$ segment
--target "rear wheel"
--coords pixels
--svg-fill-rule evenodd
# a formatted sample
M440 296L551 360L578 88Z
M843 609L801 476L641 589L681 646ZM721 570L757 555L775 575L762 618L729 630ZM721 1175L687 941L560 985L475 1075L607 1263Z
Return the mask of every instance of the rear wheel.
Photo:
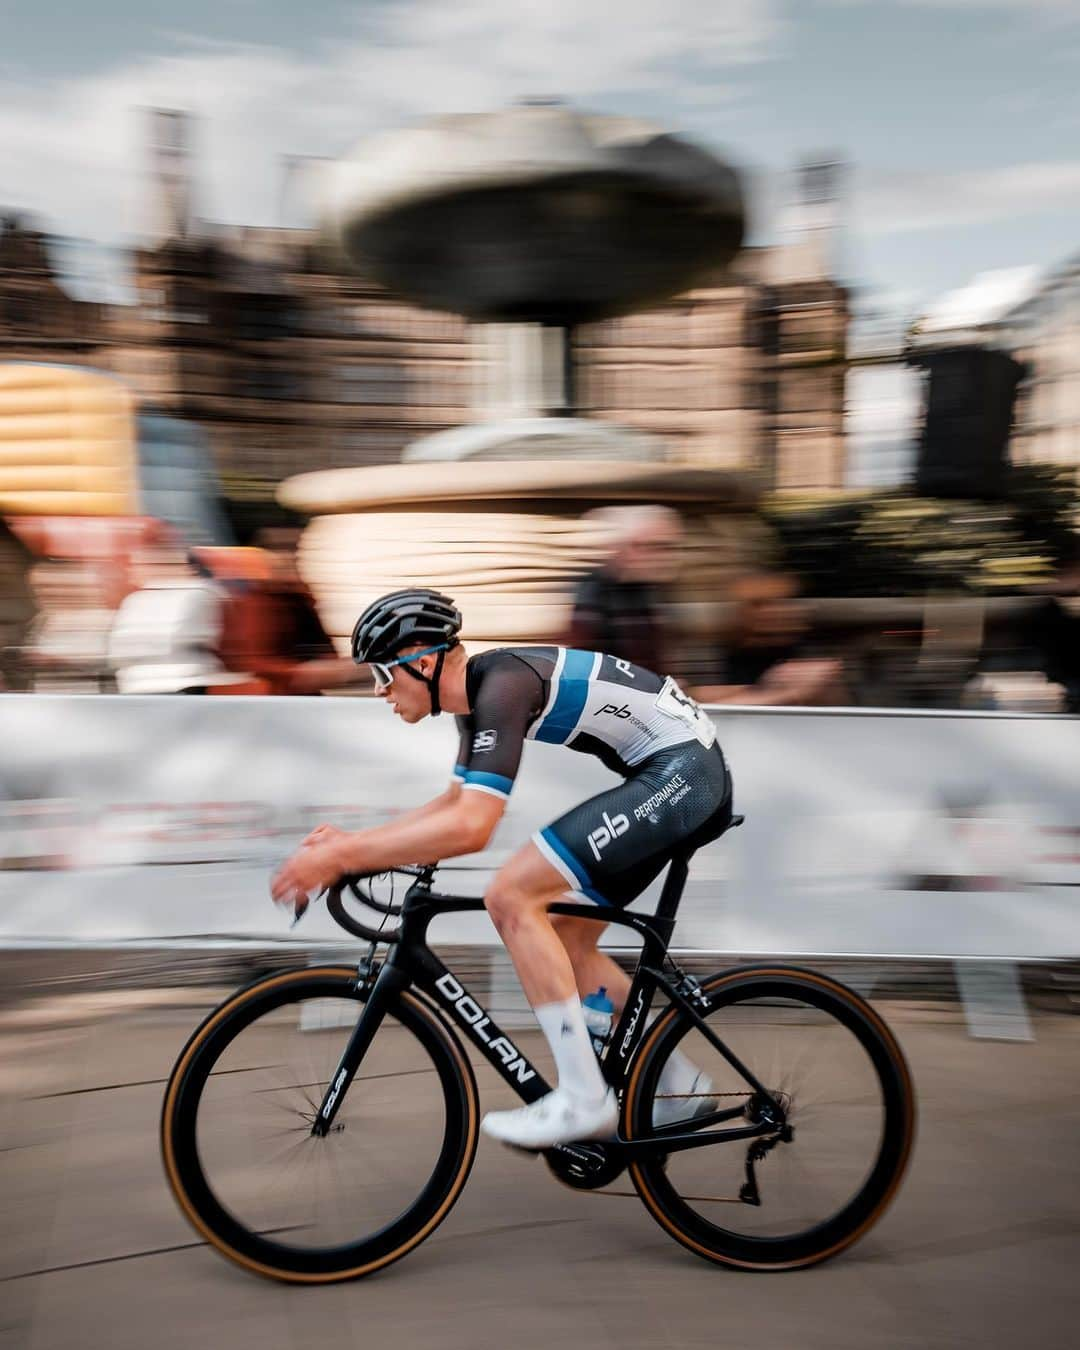
M777 967L734 972L704 982L706 1024L781 1106L779 1126L759 1139L722 1142L631 1165L630 1177L651 1214L669 1234L707 1260L750 1270L789 1270L821 1262L852 1244L880 1218L897 1191L909 1158L915 1127L914 1092L904 1056L888 1027L869 1005L839 983L817 973ZM678 1109L690 1129L722 1131L765 1120L772 1109L680 1010L673 1007L657 1019L635 1059L625 1096L623 1129L630 1138L649 1135L659 1101L670 1114L672 1094L660 1092L660 1078L687 1087L685 1108ZM698 1127L689 1118L701 1111L737 1110L735 1118Z
M163 1158L169 1183L183 1211L199 1232L225 1256L258 1273L297 1283L329 1282L369 1274L400 1258L429 1235L448 1213L468 1177L477 1145L478 1105L474 1076L460 1045L431 1008L408 991L396 996L326 1137L312 1137L311 1124L364 1002L354 968L320 967L274 975L243 990L212 1013L192 1036L174 1068L166 1093L161 1124Z

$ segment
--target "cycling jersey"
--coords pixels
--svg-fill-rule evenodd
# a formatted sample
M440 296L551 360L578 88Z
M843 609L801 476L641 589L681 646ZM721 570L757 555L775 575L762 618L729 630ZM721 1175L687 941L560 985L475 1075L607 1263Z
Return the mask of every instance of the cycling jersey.
M566 881L570 895L600 904L626 904L641 893L678 849L690 850L724 832L731 820L731 780L709 716L670 679L609 655L559 647L500 648L469 660L465 682L471 713L456 718L461 736L455 774L465 788L507 799L514 784L525 740L545 741L595 756L627 781L584 802L532 837L538 849Z
M712 721L674 682L642 667L603 654L559 647L506 647L472 658L467 665L466 688L471 713L456 718L461 737L455 774L466 785L505 798L510 794L526 738L565 746L576 751L592 754L625 778L656 752L694 740L708 748L716 737Z

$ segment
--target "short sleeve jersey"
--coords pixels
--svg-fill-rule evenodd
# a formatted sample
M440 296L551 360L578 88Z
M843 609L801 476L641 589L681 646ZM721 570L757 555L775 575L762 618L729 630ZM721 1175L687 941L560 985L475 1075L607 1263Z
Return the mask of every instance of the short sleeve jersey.
M456 719L461 739L454 774L466 787L504 798L510 795L526 740L544 741L596 756L625 779L656 752L693 740L711 746L716 733L712 721L672 680L613 656L577 649L546 646L499 648L470 659L465 676L470 712Z

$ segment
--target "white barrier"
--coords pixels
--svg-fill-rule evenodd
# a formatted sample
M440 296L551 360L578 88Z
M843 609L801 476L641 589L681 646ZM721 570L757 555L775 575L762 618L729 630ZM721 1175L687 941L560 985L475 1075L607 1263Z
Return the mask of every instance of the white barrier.
M1080 954L1080 718L1007 715L727 709L714 713L735 778L736 806L748 823L697 855L680 917L677 945L731 952L1070 958ZM288 922L267 898L271 867L322 819L354 828L382 821L442 790L457 742L451 718L406 728L383 706L357 699L292 700L0 695L0 943L117 941L215 937L273 940L289 936ZM478 894L492 868L536 828L615 780L596 760L555 747L530 743L506 817L488 854L452 862L441 874L448 888ZM468 916L433 930L436 940L496 941L485 917ZM325 914L315 909L294 936L313 941L341 936Z

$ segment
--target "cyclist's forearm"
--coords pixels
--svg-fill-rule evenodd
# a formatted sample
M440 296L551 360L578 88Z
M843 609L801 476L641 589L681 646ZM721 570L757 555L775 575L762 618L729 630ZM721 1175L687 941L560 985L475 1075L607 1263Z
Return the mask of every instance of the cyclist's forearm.
M403 812L399 815L394 817L393 824L398 825L429 818L432 814L444 810L455 801L460 793L460 788L455 782L438 796L416 807Z
M344 871L366 872L409 864L432 862L477 851L486 845L487 837L464 820L460 811L449 805L415 819L399 819L382 826L353 834L341 843L339 854Z

